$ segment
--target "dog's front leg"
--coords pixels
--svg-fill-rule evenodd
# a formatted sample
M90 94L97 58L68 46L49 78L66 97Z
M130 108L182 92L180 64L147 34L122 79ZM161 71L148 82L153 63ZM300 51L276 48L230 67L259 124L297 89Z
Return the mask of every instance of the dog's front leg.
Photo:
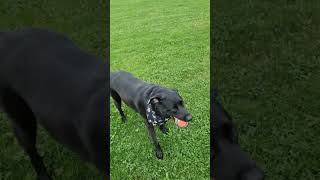
M161 148L157 140L155 132L153 125L147 122L147 120L145 120L145 124L147 128L149 136L151 137L152 143L153 143L155 147L156 157L159 159L163 159L163 153Z
M163 133L167 135L169 133L169 129L165 127L165 124L163 124L159 126L159 128L161 131Z

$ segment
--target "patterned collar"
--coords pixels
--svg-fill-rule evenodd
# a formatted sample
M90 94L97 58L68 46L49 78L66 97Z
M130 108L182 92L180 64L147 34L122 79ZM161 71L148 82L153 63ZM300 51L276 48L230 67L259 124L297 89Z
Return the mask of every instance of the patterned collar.
M164 117L164 119L157 115L156 114L154 110L152 108L151 103L148 103L146 111L146 114L148 122L149 123L154 125L152 126L161 125L165 124L168 120L169 119L165 119Z

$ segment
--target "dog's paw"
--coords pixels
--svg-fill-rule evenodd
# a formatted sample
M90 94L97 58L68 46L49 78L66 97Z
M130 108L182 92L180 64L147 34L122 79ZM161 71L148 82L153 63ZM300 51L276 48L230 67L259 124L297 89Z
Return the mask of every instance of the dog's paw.
M161 132L164 134L168 135L169 131L169 129L163 126L161 127L160 128Z
M156 157L160 160L164 159L163 158L163 154L162 150L156 150Z

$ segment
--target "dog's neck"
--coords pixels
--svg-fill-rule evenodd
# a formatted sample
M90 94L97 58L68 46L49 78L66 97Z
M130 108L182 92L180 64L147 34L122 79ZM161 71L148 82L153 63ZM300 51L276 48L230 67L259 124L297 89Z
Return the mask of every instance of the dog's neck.
M149 123L153 125L154 126L159 125L159 126L164 124L169 120L165 118L160 117L162 116L157 115L152 106L151 101L149 101L148 105L147 103L146 111L146 115L148 122Z

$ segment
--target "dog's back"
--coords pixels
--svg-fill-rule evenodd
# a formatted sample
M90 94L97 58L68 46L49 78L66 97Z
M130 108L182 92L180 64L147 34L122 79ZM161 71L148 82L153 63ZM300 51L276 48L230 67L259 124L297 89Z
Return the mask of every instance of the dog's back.
M60 105L65 103L67 107L80 108L85 104L80 104L74 99L80 99L86 101L88 91L94 92L97 87L98 81L105 81L107 76L104 72L102 62L98 60L94 57L81 51L70 41L63 36L46 30L38 29L29 29L21 31L6 33L6 37L0 40L0 82L2 87L10 88L24 98L30 106L41 104L42 107L47 105L46 109L55 109ZM71 91L73 93L66 93ZM44 114L40 116L46 116Z
M144 85L147 85L147 83L133 76L131 73L124 71L118 70L120 71L115 71L110 73L110 88L115 90L118 92L122 91L121 90L120 88L129 88L133 91L136 91L136 88L138 88Z
M119 95L124 102L133 109L138 110L141 103L146 103L134 99L136 98L146 96L152 89L152 88L156 87L155 85L147 83L146 82L135 77L130 73L125 71L115 71L111 73L110 74L110 89L111 93L115 93Z

